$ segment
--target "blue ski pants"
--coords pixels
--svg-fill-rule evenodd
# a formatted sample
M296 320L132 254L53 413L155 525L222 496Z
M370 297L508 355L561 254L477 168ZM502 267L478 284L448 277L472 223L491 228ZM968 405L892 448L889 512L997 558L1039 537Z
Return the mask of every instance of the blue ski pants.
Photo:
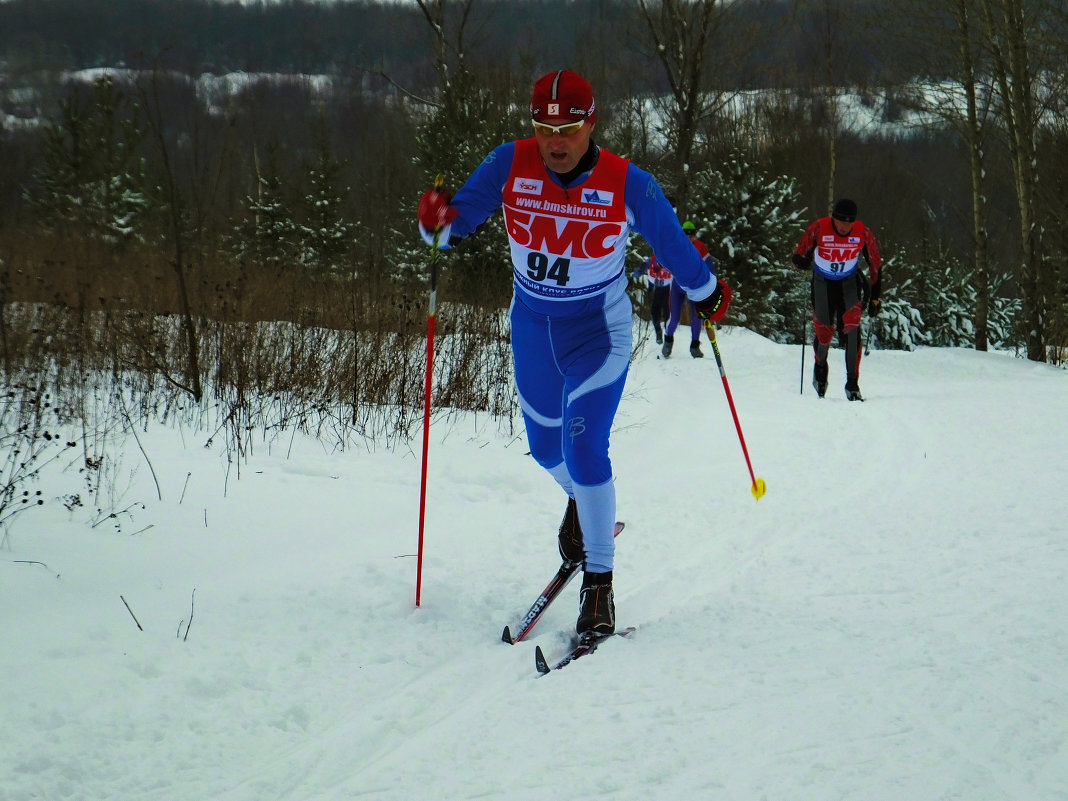
M623 391L632 351L632 310L629 298L624 295L602 308L569 317L548 316L531 311L519 298L513 299L510 314L515 376L531 454L576 502L579 522L583 532L587 572L605 572L613 569L616 503L609 449L610 431Z

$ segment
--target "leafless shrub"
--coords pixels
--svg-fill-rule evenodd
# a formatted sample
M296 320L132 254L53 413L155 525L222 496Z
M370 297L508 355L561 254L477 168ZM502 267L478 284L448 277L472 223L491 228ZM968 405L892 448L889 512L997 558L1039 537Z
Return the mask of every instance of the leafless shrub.
M46 502L40 490L33 489L33 483L48 464L60 458L65 450L74 447L76 443L60 435L61 424L51 393L42 386L41 376L28 375L19 380L8 380L0 399L0 528L6 533L15 517Z
M284 432L304 431L342 449L357 441L369 447L406 447L422 424L427 330L425 288L380 279L274 268L269 270L231 261L187 263L189 303L194 312L203 398L198 402L188 393L188 323L171 278L173 267L151 248L127 247L121 258L97 259L87 251L75 251L58 260L45 241L7 258L1 268L0 335L7 376L24 376L38 391L51 393L62 419L81 430L82 464L91 501L100 511L118 507L122 488L111 485L114 497L107 497L106 454L115 432L152 421L178 421L204 434L206 442L222 445L236 470L258 443L271 443ZM508 323L499 298L488 299L474 281L463 296L450 297L446 286L439 306L432 399L435 415L460 410L482 411L510 427L518 404L512 384Z

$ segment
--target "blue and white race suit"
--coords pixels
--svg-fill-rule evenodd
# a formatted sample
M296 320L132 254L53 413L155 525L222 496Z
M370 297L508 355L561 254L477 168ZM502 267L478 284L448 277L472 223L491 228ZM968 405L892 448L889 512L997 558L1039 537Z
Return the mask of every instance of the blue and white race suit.
M716 278L679 225L676 214L652 175L604 149L597 151L593 167L566 187L543 163L534 138L499 146L485 159L451 201L459 215L442 234L441 242L455 241L471 234L499 208L503 208L514 271L514 294L510 315L516 381L531 454L576 502L586 553L586 571L603 573L613 569L616 504L609 450L609 431L623 391L632 348L632 313L624 267L625 247L632 231L642 235L694 301L706 298L715 288Z

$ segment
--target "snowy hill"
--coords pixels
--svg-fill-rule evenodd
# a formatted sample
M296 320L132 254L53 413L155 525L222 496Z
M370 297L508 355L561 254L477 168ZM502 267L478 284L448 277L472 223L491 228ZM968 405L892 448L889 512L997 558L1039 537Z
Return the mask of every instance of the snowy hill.
M821 401L800 377L801 347L777 345L741 329L723 329L719 341L749 452L768 493L756 503L713 357L659 359L650 343L635 360L612 440L621 519L615 580L619 622L639 630L560 672L536 678L533 647L562 655L577 612L577 585L570 586L523 644L504 646L499 631L523 613L557 568L555 534L565 499L527 454L524 438L509 438L483 416L443 415L432 429L422 606L414 608L420 460L418 452L390 453L359 445L337 453L300 437L259 446L237 475L205 434L158 425L125 444L128 513L94 528L56 502L20 518L0 549L1 798L142 801L396 799L673 799L1053 801L1068 798L1068 493L1064 492L1068 372L999 354L937 349L872 353L861 365L865 403L845 402L842 351L832 351L829 396ZM68 471L42 483L47 498L64 496L76 480Z

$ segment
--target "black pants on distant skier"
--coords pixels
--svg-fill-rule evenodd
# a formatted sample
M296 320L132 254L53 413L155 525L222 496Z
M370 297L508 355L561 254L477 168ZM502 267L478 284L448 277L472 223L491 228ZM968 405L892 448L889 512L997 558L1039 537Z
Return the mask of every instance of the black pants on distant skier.
M669 305L670 285L654 285L649 288L650 304L650 316L654 331L657 344L661 344L663 340L663 326L667 324L670 314Z
M815 333L813 344L815 359L814 372L818 383L826 384L828 369L828 353L833 338L837 333L840 346L845 347L846 389L859 392L859 370L862 351L860 345L860 328L863 310L867 302L868 286L863 274L857 271L840 280L830 280L816 271L813 275L811 293L814 328Z

